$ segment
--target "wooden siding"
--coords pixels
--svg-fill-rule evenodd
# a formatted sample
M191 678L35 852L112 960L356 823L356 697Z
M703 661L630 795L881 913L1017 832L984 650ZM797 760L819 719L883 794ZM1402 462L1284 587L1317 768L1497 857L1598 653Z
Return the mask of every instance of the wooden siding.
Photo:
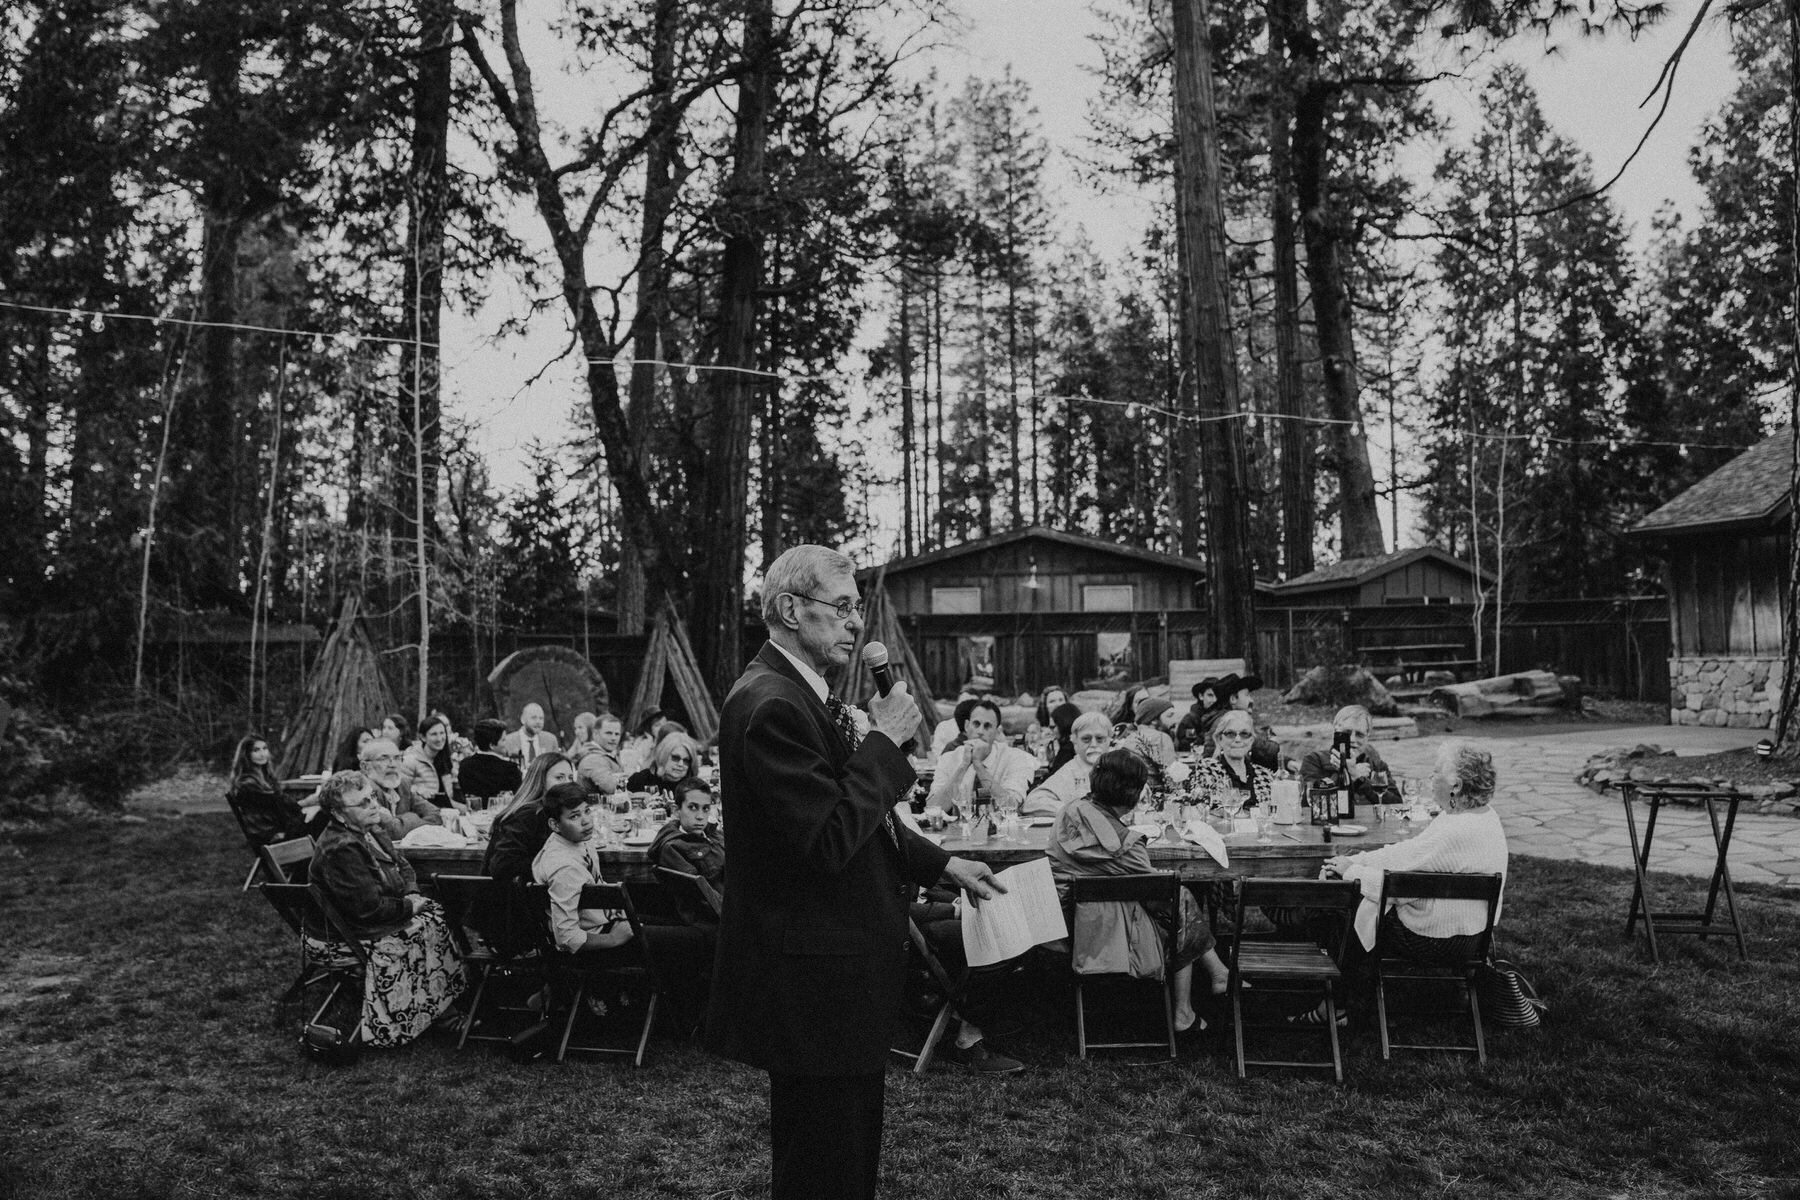
M1035 613L1077 613L1082 611L1082 586L1095 584L1132 586L1134 607L1139 610L1188 609L1198 604L1197 574L1175 567L1165 567L1120 555L1052 542L1026 539L886 574L885 584L898 615L930 615L933 587L980 587L983 613L1004 616ZM1040 587L1034 591L1023 586L1030 575L1034 556Z
M1713 535L1670 540L1666 576L1670 598L1671 644L1680 657L1749 656L1778 656L1782 651L1787 565L1786 537L1778 535Z
M1377 576L1361 586L1359 600L1362 605L1380 605L1428 597L1434 600L1448 596L1452 602L1468 603L1475 598L1473 577L1466 572L1431 559L1421 559Z

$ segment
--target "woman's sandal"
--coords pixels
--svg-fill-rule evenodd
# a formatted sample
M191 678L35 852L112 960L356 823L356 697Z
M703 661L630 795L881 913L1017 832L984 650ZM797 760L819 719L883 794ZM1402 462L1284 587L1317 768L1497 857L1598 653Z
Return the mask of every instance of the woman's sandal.
M1328 1020L1326 1007L1322 1002L1318 1007L1305 1013L1289 1017L1287 1022L1296 1025L1324 1027ZM1348 1024L1348 1013L1340 1010L1336 1015L1336 1025L1340 1028L1346 1028Z
M1205 1019L1197 1014L1185 1025L1178 1016L1174 1022L1174 1027L1177 1033L1184 1033L1190 1031L1203 1031L1208 1027Z

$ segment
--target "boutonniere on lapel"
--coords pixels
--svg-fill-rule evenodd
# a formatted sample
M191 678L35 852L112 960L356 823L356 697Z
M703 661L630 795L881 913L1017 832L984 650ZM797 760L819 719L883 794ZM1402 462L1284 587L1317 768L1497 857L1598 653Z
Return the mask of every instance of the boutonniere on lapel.
M867 715L835 696L829 696L827 700L827 707L835 725L847 744L854 750L860 743L868 729Z

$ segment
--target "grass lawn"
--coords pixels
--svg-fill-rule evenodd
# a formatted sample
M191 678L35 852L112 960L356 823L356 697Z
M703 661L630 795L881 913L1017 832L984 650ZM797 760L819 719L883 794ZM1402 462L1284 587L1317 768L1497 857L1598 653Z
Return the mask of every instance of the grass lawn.
M1554 1006L1540 1030L1490 1033L1491 1063L1413 1054L1383 1064L1372 1028L1352 1029L1345 1087L1323 1074L1267 1073L1237 1083L1219 1032L1189 1037L1178 1064L1075 1060L1068 990L1048 975L1025 976L1013 991L1021 1025L1002 1045L1031 1064L1025 1075L991 1082L945 1067L922 1079L891 1072L884 1197L1688 1196L1799 1196L1800 899L1742 888L1753 961L1740 965L1722 943L1669 938L1662 969L1621 936L1629 873L1516 857L1504 921L1504 946ZM86 826L0 850L0 1197L723 1197L764 1195L766 1092L763 1077L668 1040L655 1042L647 1069L591 1060L517 1066L492 1050L431 1040L336 1070L305 1059L270 1023L270 1002L292 974L290 937L258 896L238 894L245 856L228 815ZM1690 882L1667 878L1663 902L1683 903Z

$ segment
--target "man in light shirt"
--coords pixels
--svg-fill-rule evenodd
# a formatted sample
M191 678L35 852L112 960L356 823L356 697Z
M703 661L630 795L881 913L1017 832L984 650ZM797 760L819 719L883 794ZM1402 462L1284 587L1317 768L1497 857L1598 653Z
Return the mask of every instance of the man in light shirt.
M993 804L1004 809L1018 806L1025 799L1038 763L1033 755L1005 744L999 707L991 701L981 699L972 706L963 727L964 744L945 753L939 761L928 803L946 809L952 804L966 810L978 786L985 790Z

